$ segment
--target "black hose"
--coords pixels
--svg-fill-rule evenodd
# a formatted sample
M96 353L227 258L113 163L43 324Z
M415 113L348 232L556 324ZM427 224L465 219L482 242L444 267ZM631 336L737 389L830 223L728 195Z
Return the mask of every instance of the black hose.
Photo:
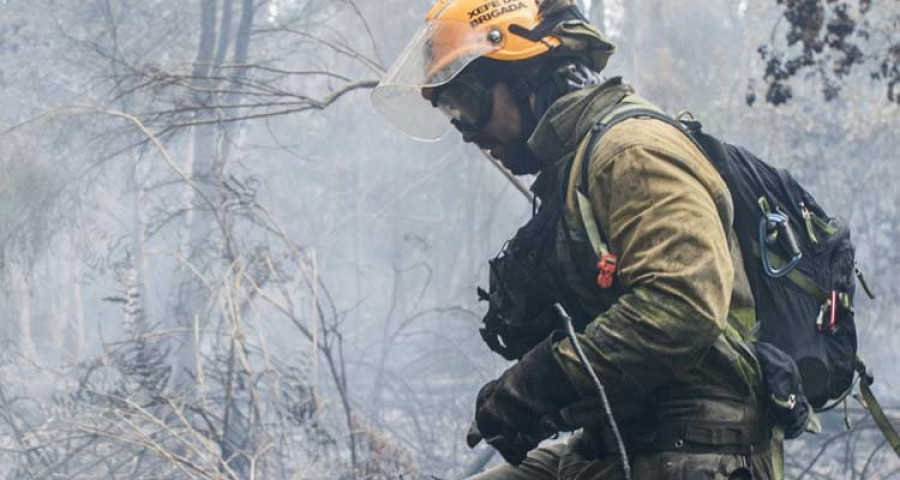
M582 366L589 376L598 392L604 413L607 418L611 432L616 442L620 462L625 480L631 480L631 472L627 452L616 421L613 415L612 410L605 389L590 364L577 338L571 318L561 304L555 303L554 308L559 316L563 319L567 334L574 348Z

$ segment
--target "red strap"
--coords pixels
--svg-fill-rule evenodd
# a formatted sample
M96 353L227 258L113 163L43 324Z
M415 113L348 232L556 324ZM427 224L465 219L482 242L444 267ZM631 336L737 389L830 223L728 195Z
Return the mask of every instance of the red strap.
M613 283L617 267L617 256L611 253L602 253L597 265L598 269L597 283L599 287L603 289L610 288Z

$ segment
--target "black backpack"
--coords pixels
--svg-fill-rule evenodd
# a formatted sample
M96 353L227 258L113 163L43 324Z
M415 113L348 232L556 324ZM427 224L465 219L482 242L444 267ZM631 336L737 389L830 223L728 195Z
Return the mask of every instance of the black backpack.
M867 293L872 296L856 266L848 223L842 219L829 216L809 193L785 170L772 167L747 150L721 141L703 132L700 123L694 120L675 120L637 96L631 96L594 126L585 152L590 152L606 131L613 126L628 119L641 117L661 120L683 131L705 154L723 178L732 195L735 213L734 226L755 300L758 325L757 340L775 345L793 358L803 379L803 389L811 405L817 410L824 410L845 399L853 388L855 371L864 376L867 388L873 380L857 357L857 338L854 316L855 277L859 278ZM590 156L586 155L581 164L581 179L586 178ZM600 251L606 251L601 240Z
M628 119L642 117L661 120L684 132L702 151L723 178L732 195L734 210L734 226L756 305L758 346L773 345L792 359L802 379L803 393L815 411L825 411L846 400L853 389L855 372L859 377L859 398L896 454L900 457L900 438L871 389L874 379L857 355L857 337L854 316L855 276L870 299L875 297L856 264L848 224L843 219L829 216L808 192L785 170L772 167L747 150L721 141L703 132L701 124L688 115L673 119L642 98L631 95L593 126L584 152L591 152L605 132L614 125ZM577 198L584 222L596 252L611 256L602 235L592 216L584 182L580 182ZM587 178L590 155L586 155L581 164L581 179ZM766 379L771 389L773 379ZM767 362L760 358L764 370ZM596 234L590 233L592 224Z
M604 133L615 124L631 118L645 117L663 121L681 130L700 148L723 178L731 193L734 207L734 226L756 305L759 345L771 344L787 354L794 362L802 378L803 392L814 410L824 411L846 400L854 385L854 372L859 375L860 400L895 452L900 456L900 437L870 389L874 379L857 355L857 341L853 302L856 277L870 298L875 298L856 264L848 224L843 219L829 216L808 192L785 170L772 167L747 150L721 141L703 132L701 124L692 118L675 120L638 96L630 96L593 127L584 152L591 152ZM586 189L582 181L577 196L583 217L591 214ZM602 239L602 233L595 225L597 241L596 252L609 252ZM590 155L582 159L581 179L587 178ZM596 221L583 219L587 228Z
M829 400L843 400L852 388L855 372L858 368L857 337L853 305L858 270L855 263L855 249L851 241L849 225L843 218L829 216L809 193L786 170L772 167L744 148L721 142L701 131L698 123L688 124L694 138L701 146L730 189L735 209L734 228L739 241L746 270L755 299L759 329L756 339L774 345L786 352L795 360L803 380L804 391L811 405L818 410L824 408Z

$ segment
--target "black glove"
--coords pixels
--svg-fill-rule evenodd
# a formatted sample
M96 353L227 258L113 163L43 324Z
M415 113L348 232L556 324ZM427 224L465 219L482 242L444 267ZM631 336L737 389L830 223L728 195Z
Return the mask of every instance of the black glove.
M795 362L788 354L773 345L763 342L753 344L758 359L762 369L769 396L771 411L774 421L784 429L785 439L794 439L803 434L810 419L811 408L802 388L802 378Z
M526 354L519 362L502 374L500 378L485 385L477 395L475 421L467 437L468 446L473 447L483 439L497 450L509 464L518 465L523 461L526 455L542 441L560 431L559 410L578 399L579 395L558 363L553 353L553 345L556 335L551 335Z

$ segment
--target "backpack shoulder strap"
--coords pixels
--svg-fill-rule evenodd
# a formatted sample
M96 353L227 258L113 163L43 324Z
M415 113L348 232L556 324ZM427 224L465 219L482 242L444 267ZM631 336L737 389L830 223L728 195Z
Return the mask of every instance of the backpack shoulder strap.
M598 224L589 198L588 187L588 180L592 152L605 133L614 126L620 123L633 118L650 118L660 120L688 133L682 124L669 116L661 109L638 95L633 94L627 96L611 111L593 125L588 135L582 144L576 156L580 165L579 175L576 181L576 189L575 194L580 216L593 251L601 258L611 253L602 231Z

